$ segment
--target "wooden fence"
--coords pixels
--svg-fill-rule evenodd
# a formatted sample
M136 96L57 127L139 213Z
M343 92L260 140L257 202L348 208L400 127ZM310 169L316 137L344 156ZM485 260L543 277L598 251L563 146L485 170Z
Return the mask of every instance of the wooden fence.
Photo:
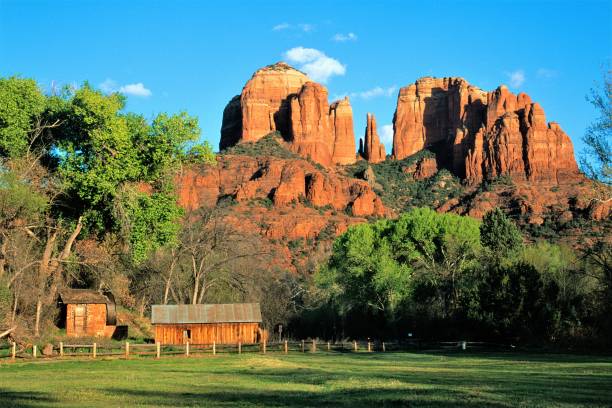
M491 348L495 349L513 347L494 343L458 341L448 342L422 343L417 341L401 342L363 341L341 342L329 342L313 340L290 341L286 340L278 342L256 343L240 343L233 345L212 343L204 344L167 345L159 343L113 343L71 344L61 342L54 346L52 355L42 355L39 347L35 345L20 349L15 342L6 347L0 347L0 361L30 360L42 358L59 358L82 357L90 358L107 357L128 358L148 357L158 359L164 356L178 356L230 354L255 353L269 353L286 354L298 352L305 353L343 352L347 353L364 352L362 353L440 350L473 350Z

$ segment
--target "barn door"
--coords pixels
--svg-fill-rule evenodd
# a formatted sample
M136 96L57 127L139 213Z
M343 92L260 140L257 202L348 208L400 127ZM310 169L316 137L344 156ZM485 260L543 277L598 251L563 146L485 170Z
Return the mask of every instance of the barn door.
M86 331L86 304L75 304L74 321L74 333L78 336L83 335Z

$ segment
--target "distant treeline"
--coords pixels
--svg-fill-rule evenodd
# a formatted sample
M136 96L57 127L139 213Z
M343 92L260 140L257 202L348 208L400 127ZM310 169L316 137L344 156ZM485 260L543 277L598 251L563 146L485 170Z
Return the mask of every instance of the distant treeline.
M603 239L590 242L589 246L577 251L565 246L542 241L525 245L516 225L498 209L488 212L482 221L451 214L440 214L425 207L405 213L395 220L384 220L353 226L335 241L329 262L321 268L316 277L316 304L297 318L291 327L297 338L308 335L326 338L351 338L406 339L410 335L416 338L434 340L456 340L461 339L521 343L592 344L609 345L612 332L612 253L610 245Z

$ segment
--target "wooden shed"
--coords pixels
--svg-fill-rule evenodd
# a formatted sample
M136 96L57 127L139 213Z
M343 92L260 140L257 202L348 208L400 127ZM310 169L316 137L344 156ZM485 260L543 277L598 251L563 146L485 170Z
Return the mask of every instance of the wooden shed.
M155 341L164 344L183 344L188 342L192 344L210 344L214 343L221 344L256 343L261 341L264 333L260 328L261 316L259 303L247 303L243 304L200 304L178 305L152 305L152 322L155 328Z
M65 326L67 337L113 337L117 326L116 309L114 298L110 292L102 293L94 290L84 289L65 289L60 292L58 302L61 309L61 315L60 326Z

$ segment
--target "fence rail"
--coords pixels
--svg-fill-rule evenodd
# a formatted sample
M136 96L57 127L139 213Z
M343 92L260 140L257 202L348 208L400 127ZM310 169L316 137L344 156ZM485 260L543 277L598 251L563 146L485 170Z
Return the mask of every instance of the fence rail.
M0 361L13 361L20 359L81 357L93 358L106 357L122 357L126 359L134 357L153 357L157 360L163 356L178 356L230 354L255 353L264 353L268 352L286 354L299 352L306 353L342 352L347 353L364 352L362 353L426 350L473 350L509 348L514 346L495 343L459 341L445 342L423 342L415 340L401 342L367 341L345 341L335 342L315 340L265 342L259 343L218 344L217 343L193 344L189 343L178 345L155 343L133 343L127 342L119 344L96 343L86 344L72 344L60 342L49 349L43 349L43 356L37 345L29 345L20 348L16 343L12 343L8 346L0 346Z

